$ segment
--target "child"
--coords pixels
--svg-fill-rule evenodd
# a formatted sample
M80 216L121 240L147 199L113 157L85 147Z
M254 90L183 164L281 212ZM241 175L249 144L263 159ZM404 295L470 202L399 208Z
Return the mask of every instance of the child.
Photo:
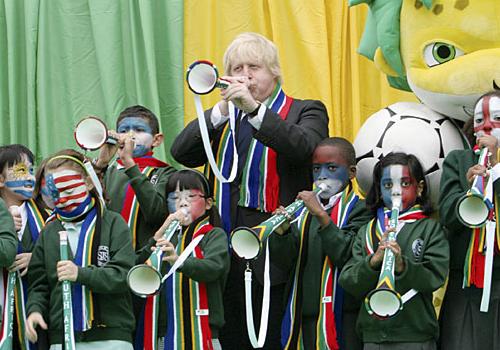
M33 248L39 236L41 230L48 215L44 210L40 210L33 199L33 191L35 184L33 165L33 153L26 147L19 144L13 144L0 147L0 168L2 172L0 178L0 196L5 202L14 220L18 240L17 253L14 263L10 267L10 271L18 272L17 281L17 294L15 299L16 307L16 314L14 318L14 343L24 349L29 348L29 343L25 336L24 329L20 329L25 323L25 316L22 310L25 310L28 266L31 258Z
M373 214L373 219L359 230L354 243L351 259L347 262L340 275L339 282L346 290L359 298L365 298L369 292L376 288L384 256L385 249L391 249L395 256L395 290L401 295L412 289L419 291L414 297L404 304L403 310L388 319L380 319L369 315L365 306L361 307L357 324L357 330L363 341L365 350L380 349L436 349L436 340L438 336L438 325L432 301L432 293L444 284L448 267L449 249L440 224L426 216L431 213L428 189L421 164L415 156L402 153L390 153L381 159L374 168L373 183L366 199L366 204ZM402 201L397 229L388 229L387 224L394 196L398 196ZM389 230L395 231L397 236L396 241L386 241Z
M493 259L493 275L489 300L485 299L488 312L480 312L485 274L485 260L486 248L478 242L484 242L485 227L474 229L467 227L457 218L457 203L471 188L474 177L489 174L493 182L493 200L495 212L498 212L499 181L495 181L499 176L498 156L500 133L500 93L496 91L483 95L475 105L474 117L464 127L473 126L474 136L469 133L473 143L477 145L474 149L451 151L444 160L440 191L440 222L445 226L450 247L450 267L449 280L440 315L441 333L440 343L443 350L478 349L500 349L500 340L498 336L498 326L500 291L500 260L497 255L499 243L498 236L499 229L497 216L496 237ZM480 148L488 148L489 154L487 161L491 170L478 163Z
M370 219L370 214L353 190L351 180L355 178L356 172L355 150L350 142L339 137L325 139L319 143L312 156L312 164L313 176L316 186L324 185L328 188L319 194L319 200L315 193L308 191L299 192L298 198L303 200L307 209L297 224L291 225L291 232L282 236L270 235L270 252L271 260L291 274L287 287L287 309L282 326L282 348L287 349L299 348L299 337L301 333L301 349L336 349L340 348L354 350L362 346L353 331L360 302L342 291L335 283L341 268L350 257L353 239L358 229ZM324 294L325 287L330 287L336 294ZM336 323L324 324L327 319ZM333 314L335 302L335 316Z
M179 235L174 235L169 243L162 237L164 230L159 230L155 235L156 244L161 247L164 254L163 260L172 266L192 240L201 235L203 237L193 252L173 275L167 279L164 289L167 301L166 312L160 311L160 315L166 315L166 321L160 320L159 334L164 337L165 349L176 349L207 348L220 349L218 338L219 331L224 323L223 292L229 268L229 259L227 235L220 227L220 218L213 202L212 193L206 179L201 173L191 170L181 170L171 175L168 184L169 192L175 192L171 197L175 202L176 211L168 216L163 227L167 227L174 219L179 221L182 226L182 230ZM177 290L182 290L182 295L175 294Z
M56 218L45 227L36 246L30 263L26 334L32 342L38 341L35 329L38 325L45 330L49 324L49 338L52 350L61 348L63 340L63 317L62 280L72 281L74 334L78 349L80 343L85 343L85 349L132 349L132 335L135 323L132 308L130 295L126 282L127 271L134 265L134 254L127 225L119 215L102 207L96 190L83 164L84 155L72 150L64 150L59 152L45 164L45 177L55 208ZM67 231L70 260L60 261L59 231Z
M108 206L110 210L120 213L128 224L132 234L132 243L136 251L142 248L154 234L161 225L168 212L166 207L165 188L169 176L175 169L167 164L153 157L153 148L161 145L163 141L163 134L159 132L159 125L157 117L148 109L142 106L133 106L127 108L120 113L116 125L118 135L110 130L110 134L118 139L118 144L114 146L105 144L102 148L96 165L98 170L105 171L104 186L110 199ZM107 169L108 163L117 151L119 158L116 164Z

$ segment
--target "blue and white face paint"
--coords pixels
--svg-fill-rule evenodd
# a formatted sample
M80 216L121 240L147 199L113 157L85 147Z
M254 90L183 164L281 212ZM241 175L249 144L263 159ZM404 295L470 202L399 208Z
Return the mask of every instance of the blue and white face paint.
M318 196L323 199L327 199L333 196L343 189L349 180L349 171L347 167L343 165L333 162L326 163L317 163L313 164L313 178L316 186L322 184L326 185L326 190L322 191Z
M131 137L135 143L135 147L133 151L133 157L141 157L152 150L152 145L154 136L151 128L146 120L140 117L127 117L120 121L117 129L117 133L124 134L130 133Z
M175 192L169 192L167 198L167 207L170 214L175 213L176 211L176 204L177 196Z
M5 185L8 190L18 195L20 199L25 200L31 199L32 197L35 184L35 180L33 164L28 160L27 156L23 155L23 161L15 164L11 167L7 167L5 177Z
M394 165L390 165L383 168L382 176L380 186L381 193L384 204L387 208L392 209L392 201L394 196L400 196L402 201L402 206L400 210L405 211L415 204L418 194L417 182L410 174L408 166L396 164Z

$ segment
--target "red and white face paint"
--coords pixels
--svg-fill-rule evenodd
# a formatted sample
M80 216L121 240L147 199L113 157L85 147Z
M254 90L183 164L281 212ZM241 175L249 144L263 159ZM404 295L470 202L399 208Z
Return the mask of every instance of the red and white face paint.
M171 199L175 201L176 209L177 211L182 209L189 213L189 219L182 224L188 226L194 221L202 216L205 212L207 208L207 204L205 199L205 195L201 191L197 189L185 190L180 190L177 188L173 195Z
M500 98L496 96L485 96L479 100L476 104L474 112L474 131L477 138L481 137L485 135L491 135L495 137L500 141Z
M70 212L89 199L89 192L83 176L78 172L74 170L57 168L55 171L46 171L45 179L47 188L56 207L66 212Z
M396 164L394 165L390 165L383 168L382 176L380 186L381 186L380 190L384 204L387 208L392 209L392 198L395 196L401 196L402 202L402 206L401 211L405 211L414 205L417 199L418 191L417 181L411 176L408 166Z

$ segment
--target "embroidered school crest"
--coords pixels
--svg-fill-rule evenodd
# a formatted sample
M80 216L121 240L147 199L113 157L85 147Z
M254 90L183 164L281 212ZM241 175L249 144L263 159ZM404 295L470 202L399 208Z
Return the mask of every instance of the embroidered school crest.
M412 242L412 249L415 259L420 259L422 255L424 242L423 241L421 238L419 238Z
M97 258L97 263L98 267L101 267L105 265L109 262L110 258L109 257L109 247L107 246L100 246L98 247Z
M155 174L151 177L150 182L154 185L156 185L158 181L158 177L160 177L156 174Z

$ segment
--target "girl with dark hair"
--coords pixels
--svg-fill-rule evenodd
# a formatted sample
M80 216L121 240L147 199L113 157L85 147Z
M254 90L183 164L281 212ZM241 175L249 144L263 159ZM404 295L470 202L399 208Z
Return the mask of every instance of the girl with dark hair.
M440 224L427 216L429 212L427 185L421 165L416 157L402 153L391 153L381 159L374 169L373 183L366 200L367 206L372 210L374 217L369 223L360 229L353 246L352 257L345 266L340 276L339 283L350 293L363 299L377 286L386 248L394 252L395 291L402 295L414 288L418 293L405 304L402 310L393 317L383 320L370 316L366 308L361 306L357 324L357 330L363 340L365 350L380 349L399 349L398 344L408 350L435 349L438 335L438 325L432 301L432 293L444 284L448 269L449 249ZM401 203L397 228L388 228L394 196L401 197ZM389 231L395 232L396 240L387 241Z
M212 192L205 176L196 170L179 170L170 176L167 186L170 205L172 211L154 237L157 246L161 246L164 260L172 267L191 242L202 237L193 252L173 275L166 280L163 290L167 296L166 312L160 314L166 315L166 320L159 320L159 335L165 343L165 349L197 348L220 349L218 338L220 328L224 325L223 292L230 264L227 235L220 226L220 217L213 203ZM182 228L178 235L174 235L170 242L161 236L173 220L178 220ZM182 295L177 294L178 290L182 290Z
M36 326L46 329L49 325L49 338L51 350L60 349L64 339L62 281L71 281L73 297L71 307L73 313L74 335L77 348L85 343L85 349L101 349L108 348L124 350L132 350L132 335L135 325L130 295L126 282L127 271L134 265L134 251L132 247L129 228L119 214L110 211L103 207L94 184L84 165L85 157L74 150L62 150L48 160L45 166L45 180L54 204L55 219L44 228L34 250L30 265L26 333L31 342L37 342ZM69 260L61 260L59 231L67 231Z
M17 272L15 306L16 313L13 317L14 321L14 348L27 349L31 347L25 335L24 328L26 317L23 312L27 299L26 287L28 283L27 274L32 252L48 214L38 204L34 199L33 191L35 186L34 165L34 155L28 148L20 144L13 144L0 147L0 197L4 200L13 219L17 233L18 245L16 259L10 267L10 272Z

